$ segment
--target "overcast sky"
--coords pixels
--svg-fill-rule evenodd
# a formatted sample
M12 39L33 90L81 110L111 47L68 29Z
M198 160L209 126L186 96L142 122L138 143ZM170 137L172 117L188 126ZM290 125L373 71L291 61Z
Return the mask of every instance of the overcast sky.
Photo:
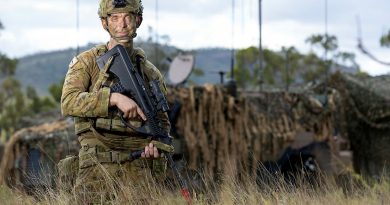
M258 0L235 0L234 32L232 36L232 0L158 0L158 14L156 19L156 0L143 0L144 8L144 21L138 31L138 36L145 39L149 36L149 27L153 27L161 35L167 35L171 38L169 44L184 49L209 47L244 48L250 46L259 46ZM108 38L107 33L101 28L99 19L97 15L98 0L80 0L79 32L76 28L76 0L0 0L0 20L5 28L0 33L0 51L12 57L19 57L41 51L48 51L72 47L76 47L77 43L84 45L89 42L105 42ZM328 33L338 37L339 46L341 51L354 52L357 56L357 61L363 69L373 75L377 75L390 73L390 67L383 66L371 60L359 52L357 48L357 16L360 17L363 41L366 47L379 58L385 61L390 61L390 48L381 48L379 44L379 37L390 29L390 0L328 0ZM263 0L263 47L278 50L283 46L294 46L301 52L308 52L310 46L305 43L305 39L312 34L325 33L325 0Z

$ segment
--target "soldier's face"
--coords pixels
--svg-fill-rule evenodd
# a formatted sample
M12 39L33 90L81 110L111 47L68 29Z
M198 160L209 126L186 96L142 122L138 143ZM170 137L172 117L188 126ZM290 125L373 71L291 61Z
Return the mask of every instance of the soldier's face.
M102 21L104 27L107 28L112 38L113 38L119 42L117 43L128 43L132 38L131 39L132 34L136 32L136 20L135 15L127 13L114 13L107 17L107 21Z

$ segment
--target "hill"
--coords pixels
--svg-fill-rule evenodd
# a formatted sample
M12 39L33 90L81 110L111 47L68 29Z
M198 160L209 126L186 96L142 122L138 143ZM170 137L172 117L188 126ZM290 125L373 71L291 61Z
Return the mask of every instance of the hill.
M68 49L48 52L43 52L27 56L20 58L15 74L17 79L19 80L24 87L30 85L34 87L40 95L48 95L48 86L52 84L58 84L64 77L68 69L68 65L71 60L76 54L76 49L72 48ZM215 83L219 83L219 75L216 73L221 70L228 71L230 67L230 49L214 48L209 48L207 49L202 49L191 51L191 52L195 53L195 67L202 69L205 75L201 77L191 76L189 79L197 84L202 84L206 82ZM164 46L163 49L169 53L173 50L178 50L177 48L170 46ZM89 44L80 48L80 51L84 51L94 46L96 44ZM144 48L147 53L151 46L143 43L142 48Z
M62 81L68 69L68 65L71 60L76 54L76 49L70 47L69 49L47 52L43 52L27 56L20 58L16 71L16 77L21 83L24 88L29 85L35 87L39 95L48 95L48 87L52 84L57 84ZM163 51L164 55L172 59L180 52L186 52L194 54L195 58L195 68L202 71L203 75L200 76L192 73L188 81L189 82L200 85L206 83L220 83L220 77L218 73L222 71L226 73L230 71L231 55L231 50L224 48L205 48L187 51L183 51L173 46L163 45L159 45L159 49ZM305 84L303 77L309 72L313 72L313 67L305 64L300 64L300 70L296 72L295 80L295 84L300 85ZM143 41L135 42L135 46L138 46L144 49L146 53L150 56L149 59L154 59L153 53L156 53L155 44ZM345 66L340 64L334 64L331 68L331 73L339 70L344 73L356 73L360 70L356 67ZM274 73L270 75L276 76L274 85L284 85L282 74L279 66L285 67L283 63L279 65L272 65L276 68ZM283 61L282 54L277 51L269 51L279 58L279 61ZM97 44L89 44L80 48L80 51L85 51ZM162 67L168 67L168 61L161 59ZM303 58L305 54L299 54Z

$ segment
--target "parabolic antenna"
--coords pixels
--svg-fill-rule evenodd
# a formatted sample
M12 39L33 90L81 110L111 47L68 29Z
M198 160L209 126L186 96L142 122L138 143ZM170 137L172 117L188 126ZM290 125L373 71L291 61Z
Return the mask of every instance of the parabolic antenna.
M185 82L191 73L193 69L194 63L194 57L193 55L189 55L179 54L179 55L175 57L170 65L168 73L168 76L169 84L176 85L180 84Z

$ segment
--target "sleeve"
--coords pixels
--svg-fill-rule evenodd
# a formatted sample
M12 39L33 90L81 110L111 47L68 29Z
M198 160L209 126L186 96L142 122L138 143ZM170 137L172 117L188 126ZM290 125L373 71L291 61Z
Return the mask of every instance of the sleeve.
M90 86L93 86L91 82L91 78L92 74L87 72L87 65L83 62L76 56L69 65L69 69L66 75L62 91L61 102L61 111L64 116L91 117L106 117L108 114L108 110L110 93L110 89L106 87L92 90L93 91L89 91Z

